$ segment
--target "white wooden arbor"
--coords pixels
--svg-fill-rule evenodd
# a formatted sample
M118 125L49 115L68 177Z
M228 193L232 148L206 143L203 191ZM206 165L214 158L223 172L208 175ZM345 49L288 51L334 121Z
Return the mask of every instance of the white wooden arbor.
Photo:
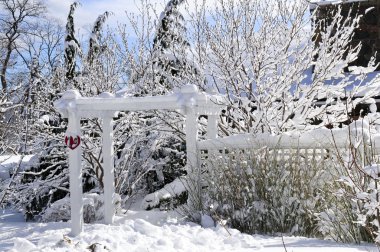
M66 143L70 144L68 152L69 159L70 181L71 226L71 235L76 236L83 230L83 195L81 164L82 160L82 150L80 146L80 137L81 133L80 118L88 118L97 117L103 119L103 132L102 139L103 155L104 185L104 222L112 225L115 212L113 203L115 190L114 181L114 163L113 140L113 118L118 111L170 110L178 110L185 115L185 124L187 159L187 163L186 168L189 175L194 174L198 169L197 140L197 129L198 117L201 115L208 115L207 134L208 139L215 139L217 136L217 118L222 108L220 96L207 94L199 91L195 85L186 85L177 93L165 96L143 97L116 97L109 93L103 93L97 97L82 97L77 90L69 90L65 92L61 98L54 103L57 110L61 113L64 118L68 118L68 126L66 134Z

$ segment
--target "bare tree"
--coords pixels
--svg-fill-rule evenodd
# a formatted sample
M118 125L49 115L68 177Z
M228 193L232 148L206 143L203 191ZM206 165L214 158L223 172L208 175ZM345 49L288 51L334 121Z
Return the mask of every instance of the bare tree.
M20 39L20 43L15 49L21 60L24 65L29 67L31 63L33 58L37 58L41 66L40 68L44 70L44 74L50 74L57 66L60 61L60 57L62 56L63 48L62 44L64 37L64 27L57 21L53 19L39 18L39 22L33 25L33 29L28 33L28 36L24 36Z
M33 19L41 16L45 9L42 1L22 0L2 0L1 2L0 25L1 29L0 38L0 44L2 49L1 60L0 78L3 91L7 90L8 86L6 75L7 71L10 67L12 55L15 51L17 46L18 41L22 35L28 34L29 29L33 22Z

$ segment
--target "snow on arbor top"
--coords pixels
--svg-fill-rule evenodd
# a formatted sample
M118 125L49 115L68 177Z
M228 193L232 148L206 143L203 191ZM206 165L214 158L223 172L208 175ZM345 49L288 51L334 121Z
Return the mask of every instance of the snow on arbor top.
M54 102L55 107L64 117L68 117L70 111L75 112L78 116L87 117L98 117L103 115L103 111L121 111L164 110L178 110L186 113L187 109L196 109L196 113L199 113L203 115L219 114L220 110L225 107L225 97L217 94L208 94L204 92L200 92L197 86L189 84L182 86L179 90L167 95L157 96L131 97L119 92L115 95L108 93L103 93L96 97L82 97L77 90L69 90L65 91L60 99Z

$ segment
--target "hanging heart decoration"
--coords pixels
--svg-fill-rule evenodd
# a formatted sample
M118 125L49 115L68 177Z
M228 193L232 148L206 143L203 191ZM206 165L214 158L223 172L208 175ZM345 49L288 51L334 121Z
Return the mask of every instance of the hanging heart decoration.
M65 144L72 150L76 149L80 144L81 142L81 140L79 136L74 136L76 137L70 136L66 136L65 139Z

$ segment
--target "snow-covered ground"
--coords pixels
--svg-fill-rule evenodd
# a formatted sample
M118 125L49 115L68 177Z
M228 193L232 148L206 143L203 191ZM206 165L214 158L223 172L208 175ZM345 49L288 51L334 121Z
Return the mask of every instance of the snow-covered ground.
M284 244L287 250L295 252L329 251L340 252L379 251L376 247L369 245L354 245L340 244L330 241L324 241L299 237L284 237L284 243L281 237L275 237L243 234L236 230L218 226L214 228L204 228L194 223L185 222L176 212L146 211L139 210L134 206L123 216L117 216L114 225L105 225L100 223L92 224L86 224L82 233L76 237L69 237L70 228L69 223L25 223L20 214L0 209L0 251L24 252L47 251L134 251L142 252L147 251L256 251L270 252L285 251Z
M4 155L0 156L0 180L10 179L11 175L12 174L16 167L20 166L19 171L27 170L38 162L38 160L37 156L33 155L27 155L23 156L19 155Z

